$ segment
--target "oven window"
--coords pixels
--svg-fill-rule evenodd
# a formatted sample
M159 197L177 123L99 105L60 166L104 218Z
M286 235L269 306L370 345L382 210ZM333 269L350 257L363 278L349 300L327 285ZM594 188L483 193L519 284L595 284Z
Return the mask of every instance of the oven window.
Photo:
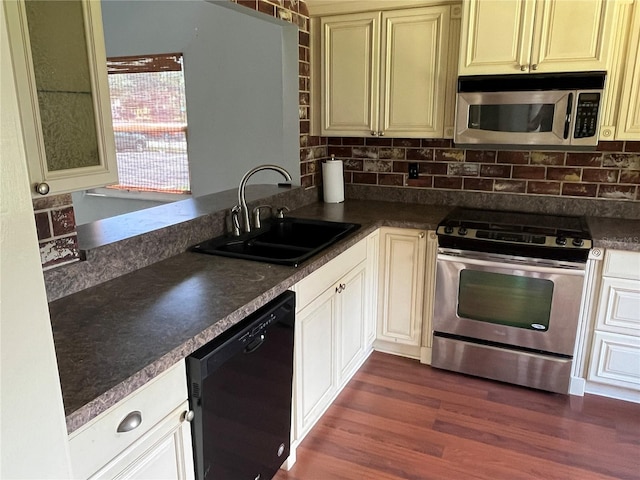
M555 104L481 104L481 105L469 105L469 119L468 128L480 130L502 132L551 132L553 127L554 108Z
M460 272L460 277L457 314L461 317L486 322L507 325L515 327L543 331L548 330L553 290L553 282L549 280L465 269Z

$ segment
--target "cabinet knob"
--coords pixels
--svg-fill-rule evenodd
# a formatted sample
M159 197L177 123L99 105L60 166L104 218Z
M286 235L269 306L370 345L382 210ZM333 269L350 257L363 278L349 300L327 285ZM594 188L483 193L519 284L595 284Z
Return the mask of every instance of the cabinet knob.
M371 134L373 136L378 136L378 132L372 131Z
M525 65L521 65L520 68L520 70L524 72L525 71L527 70L527 66Z
M195 415L194 411L192 410L188 410L184 411L181 417L181 421L185 421L190 422L194 419Z
M425 233L423 232L422 231L419 235L419 238L423 238L425 237Z
M137 428L142 422L142 416L140 411L132 411L121 421L117 428L117 432L121 433L125 433L133 430Z
M378 132L378 136L384 136L384 132L383 131L379 131L381 132Z
M532 64L531 67L531 69L535 71L536 69L537 71L538 65L536 64Z
M35 188L36 192L40 194L41 195L46 195L49 193L50 189L49 185L47 183L43 182L42 183L38 183Z

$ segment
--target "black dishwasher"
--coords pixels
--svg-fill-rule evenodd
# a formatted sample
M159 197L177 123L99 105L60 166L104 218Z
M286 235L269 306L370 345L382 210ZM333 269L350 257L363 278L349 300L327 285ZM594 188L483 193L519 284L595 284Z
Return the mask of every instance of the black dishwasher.
M295 293L287 291L188 357L187 362L190 407L194 412L192 431L196 476L197 480L270 480L289 455L290 443L295 307Z

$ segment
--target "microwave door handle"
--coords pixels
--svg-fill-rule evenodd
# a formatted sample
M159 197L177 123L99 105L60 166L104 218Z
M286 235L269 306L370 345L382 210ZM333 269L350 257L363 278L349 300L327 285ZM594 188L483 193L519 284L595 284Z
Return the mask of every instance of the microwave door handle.
M568 97L566 114L565 118L564 137L565 141L567 138L568 140L571 121L571 117L573 98L573 93L569 93Z

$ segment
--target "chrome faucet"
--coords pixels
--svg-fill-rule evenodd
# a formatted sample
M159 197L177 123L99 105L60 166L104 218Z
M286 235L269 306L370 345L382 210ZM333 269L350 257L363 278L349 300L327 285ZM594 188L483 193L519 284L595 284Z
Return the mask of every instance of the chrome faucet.
M285 178L287 182L292 182L292 178L287 170L277 165L265 164L266 165L261 165L254 168L245 173L240 182L238 190L238 204L232 209L232 213L235 212L239 213L241 220L239 221L237 226L241 228L242 232L247 233L251 231L251 227L248 208L246 203L245 190L247 182L252 175L260 171L267 170L272 170L280 173Z

